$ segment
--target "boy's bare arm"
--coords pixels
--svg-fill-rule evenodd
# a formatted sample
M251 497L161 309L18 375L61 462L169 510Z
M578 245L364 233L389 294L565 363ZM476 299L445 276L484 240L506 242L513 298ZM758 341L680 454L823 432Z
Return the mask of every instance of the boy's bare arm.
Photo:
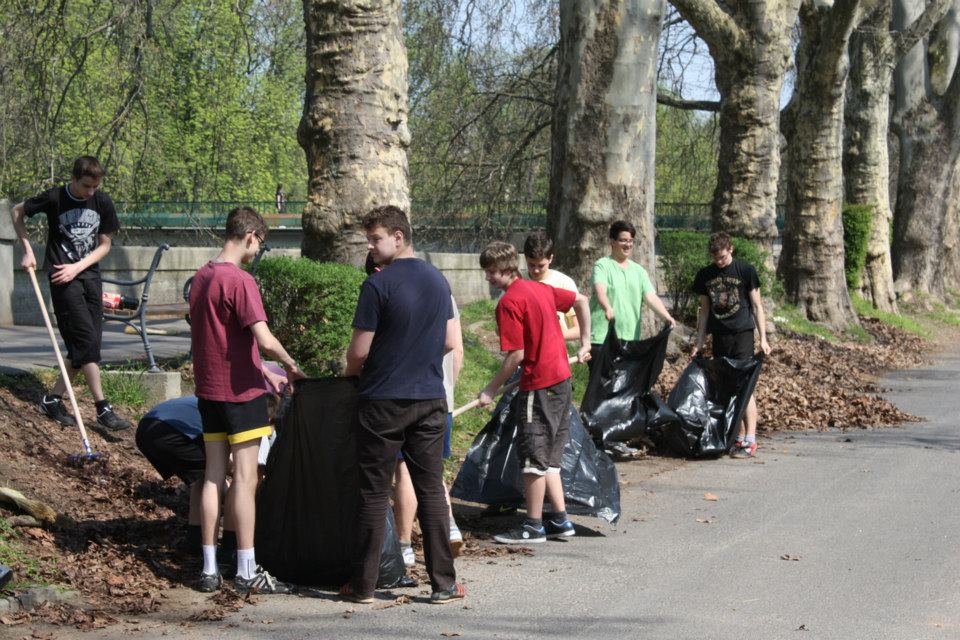
M706 335L706 330L709 313L710 298L705 295L701 295L697 319L697 335L695 344L691 356L696 356L702 350L705 343Z
M249 326L261 351L280 363L287 372L289 382L306 377L281 344L271 332L265 321L260 321Z
M13 223L17 236L21 243L24 253L21 265L23 269L31 268L36 269L37 263L31 244L29 240L25 222L24 203L20 202L13 207L11 212Z
M355 376L360 374L364 363L369 353L373 338L375 332L357 329L354 328L350 344L348 347L346 356L347 364L344 374L346 376Z
M591 321L588 298L579 292L573 306L577 319L579 327L579 338L581 343L581 347L577 353L577 360L582 363L589 361L590 357Z
M599 304L604 311L607 322L614 319L614 312L612 306L609 301L606 291L606 285L598 282L594 284L594 289Z
M77 275L98 262L109 253L112 246L112 236L108 234L100 234L98 237L98 246L89 254L78 262L58 265L49 265L52 274L50 278L52 283L59 284L65 284L75 279Z
M507 352L500 369L495 375L484 389L478 394L479 406L483 407L492 403L496 393L505 382L511 377L523 360L524 354L524 350L518 350Z
M771 350L766 338L766 330L765 313L763 307L761 295L759 289L752 289L749 294L750 301L756 325L760 338L760 346L765 355L769 355Z
M446 343L449 347L448 352L452 352L453 356L453 379L454 383L458 380L464 357L461 323L459 319L451 318L447 323L447 332Z

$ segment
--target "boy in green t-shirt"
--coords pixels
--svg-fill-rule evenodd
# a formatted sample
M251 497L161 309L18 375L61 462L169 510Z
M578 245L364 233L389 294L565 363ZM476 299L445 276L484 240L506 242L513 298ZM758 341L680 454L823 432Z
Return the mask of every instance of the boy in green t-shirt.
M609 229L610 255L599 259L593 269L592 278L593 294L590 301L592 331L591 336L592 354L596 355L606 338L610 321L614 319L617 338L624 340L641 340L641 308L644 302L661 318L673 327L676 323L659 298L646 270L640 265L629 258L633 248L636 231L634 225L625 221L615 221Z

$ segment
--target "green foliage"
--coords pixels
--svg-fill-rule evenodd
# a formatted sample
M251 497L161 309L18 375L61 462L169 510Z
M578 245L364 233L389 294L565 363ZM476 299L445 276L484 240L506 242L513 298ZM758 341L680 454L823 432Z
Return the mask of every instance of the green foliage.
M657 105L655 192L659 203L710 203L717 177L717 157L719 142L718 120L716 116L703 113Z
M858 289L860 285L861 272L865 266L870 230L874 212L874 205L860 205L844 204L842 214L845 260L844 269L848 288L852 290Z
M104 187L117 200L133 202L149 200L272 200L278 182L283 184L289 199L302 199L306 189L306 165L295 136L305 92L304 31L300 1L212 0L203 3L157 0L147 3L120 3L97 0L77 0L66 3L7 3L0 25L0 37L19 46L0 49L0 69L4 69L0 129L19 133L0 138L0 192L16 200L67 178L73 158L84 153L96 154L108 169Z
M280 257L262 259L256 277L260 287L271 330L303 370L312 377L333 373L342 360L352 332L351 326L361 285L365 278L364 273L355 267L333 263L319 263L303 258Z
M778 305L776 314L773 319L777 327L790 333L815 336L831 342L837 342L838 338L834 333L825 327L812 322L806 319L799 311L795 305L784 303Z
M689 322L696 319L699 298L690 290L697 271L709 263L709 256L707 250L708 234L692 231L674 230L660 232L657 236L657 251L659 258L659 268L667 289L666 293L673 302L672 314L678 321Z
M697 271L711 262L708 250L709 233L683 230L664 230L657 234L657 251L662 278L666 284L667 294L673 302L672 314L678 321L689 322L696 319L699 298L690 290ZM772 270L767 267L767 255L753 242L744 238L734 237L732 241L735 258L748 263L755 267L761 282L761 291L764 296L776 295L779 285Z

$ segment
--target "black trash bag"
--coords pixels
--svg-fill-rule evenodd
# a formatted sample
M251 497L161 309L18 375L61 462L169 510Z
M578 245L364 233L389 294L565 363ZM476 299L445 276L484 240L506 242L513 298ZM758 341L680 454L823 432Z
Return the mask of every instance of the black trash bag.
M358 399L355 379L345 378L299 380L267 460L266 476L258 491L256 541L258 562L279 579L297 584L338 587L350 579L355 547L359 481L355 445ZM386 511L387 527L377 586L393 586L404 576L405 570L391 510Z
M591 375L581 407L581 416L584 424L596 443L602 448L613 442L628 442L646 437L650 411L656 414L658 398L650 391L660 374L663 366L671 328L667 326L654 336L640 341L618 340L611 320L605 341L592 366Z
M659 446L676 454L691 457L716 457L728 452L734 443L738 426L758 380L764 355L759 353L750 359L713 358L696 357L684 370L670 394L659 418L651 421L650 435Z
M511 391L501 398L491 419L475 439L468 452L451 490L451 495L467 501L485 504L520 505L524 502L521 466L517 451L516 441L519 425L515 403L517 391ZM561 465L561 480L563 485L567 511L573 514L596 516L614 524L620 516L620 497L618 476L613 462L605 452L597 450L583 426L575 407L570 404L570 437L564 450Z

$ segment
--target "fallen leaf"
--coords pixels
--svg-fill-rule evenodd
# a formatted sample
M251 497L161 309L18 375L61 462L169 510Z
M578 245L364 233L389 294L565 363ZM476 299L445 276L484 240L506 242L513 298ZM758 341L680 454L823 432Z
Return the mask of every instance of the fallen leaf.
M458 637L463 635L463 633L458 631L443 631L445 632L441 632L441 635L445 637Z
M703 498L706 501L718 501L720 498L716 495L712 493L706 492L708 493L704 493Z
M788 554L785 554L780 556L781 561L782 560L789 561L799 561L801 557L797 556L792 556Z

